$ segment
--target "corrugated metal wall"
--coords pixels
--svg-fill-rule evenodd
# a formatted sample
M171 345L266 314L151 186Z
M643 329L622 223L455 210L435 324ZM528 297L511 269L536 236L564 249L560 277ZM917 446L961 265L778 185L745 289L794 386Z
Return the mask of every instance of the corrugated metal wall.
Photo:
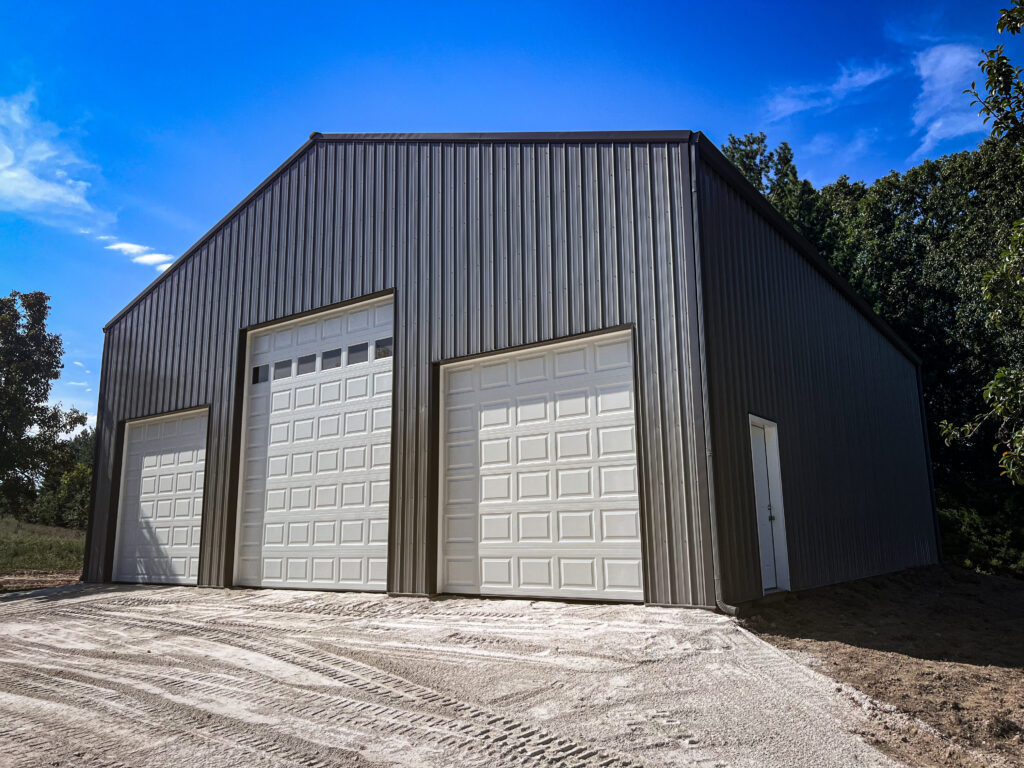
M802 589L933 562L938 558L916 365L794 246L794 242L739 194L735 177L728 181L706 160L698 162L698 222L715 498L724 598L734 603L761 597L757 530L755 525L748 412L777 422L792 588ZM719 169L724 161L713 147L703 149L704 156L717 155Z
M700 387L691 374L699 366L698 349L689 343L696 318L688 133L656 136L416 137L316 137L233 212L132 306L108 326L100 400L94 518L86 574L90 580L109 579L116 511L118 430L122 420L209 404L210 422L200 584L230 584L234 542L241 342L243 328L382 291L396 291L396 374L394 401L389 590L402 593L430 593L435 588L437 361L628 324L635 324L639 439L647 598L650 602L704 605L714 604L709 525L695 494L705 470Z

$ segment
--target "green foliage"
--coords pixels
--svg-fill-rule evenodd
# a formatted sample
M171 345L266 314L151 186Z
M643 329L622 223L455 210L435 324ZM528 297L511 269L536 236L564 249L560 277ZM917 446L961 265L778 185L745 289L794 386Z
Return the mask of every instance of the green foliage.
M37 489L50 466L67 465L70 442L60 438L85 423L85 415L73 409L65 410L48 402L52 384L60 375L63 349L60 337L45 330L49 310L49 298L42 292L20 293L15 291L6 297L0 297L0 514L25 515L35 499Z
M989 327L1013 338L1017 344L1006 351L1005 359L993 367L996 371L981 390L987 410L968 419L945 420L939 426L948 444L972 442L988 422L995 424L995 451L1002 474L1018 485L1024 486L1024 347L1024 252L1024 219L1018 219L1004 242L1008 243L991 269L981 279L981 294L987 310L986 321ZM966 92L972 94L986 122L992 121L992 135L1017 148L1024 147L1024 69L1012 65L1001 45L987 51L979 65L986 78L984 95L980 95L974 82ZM1013 6L1001 11L997 29L1015 36L1024 28L1024 0L1014 0Z
M952 493L943 488L937 489L939 517L945 559L963 567L989 573L1021 577L1024 573L1024 527L1021 523L1019 506L1011 493L985 504L973 503L972 499L984 498L985 488L966 486L958 488Z
M34 503L25 507L21 519L28 522L82 529L87 528L91 497L92 470L95 430L86 429L76 435L58 452L47 468Z
M91 496L92 469L88 464L76 463L58 477L52 486L43 488L30 509L29 522L80 529L87 528Z
M991 121L993 135L1003 137L1018 144L1024 141L1024 81L1022 68L1014 66L1005 53L1003 44L992 49L983 51L985 58L979 62L979 66L986 79L984 94L979 93L976 82L964 91L974 97L972 104L980 106L979 112L987 123ZM1013 0L1011 7L1002 9L996 26L999 33L1007 32L1012 36L1019 34L1024 28L1024 0Z
M7 517L0 517L0 575L23 570L74 570L82 568L84 553L85 536L83 532L26 523Z

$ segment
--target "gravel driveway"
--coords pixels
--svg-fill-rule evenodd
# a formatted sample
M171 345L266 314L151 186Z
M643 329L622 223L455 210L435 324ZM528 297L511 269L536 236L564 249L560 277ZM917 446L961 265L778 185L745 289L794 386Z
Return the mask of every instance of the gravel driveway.
M0 765L23 766L522 766L893 766L892 762L854 735L867 717L850 692L747 633L726 617L697 610L505 600L389 598L367 594L80 585L0 598Z

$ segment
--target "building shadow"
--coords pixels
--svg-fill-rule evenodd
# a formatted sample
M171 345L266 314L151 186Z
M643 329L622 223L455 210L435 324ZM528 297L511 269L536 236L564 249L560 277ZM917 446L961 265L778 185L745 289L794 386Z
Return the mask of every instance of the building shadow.
M797 593L756 607L744 623L747 628L762 635L840 643L928 660L1024 669L1024 581L980 574L949 566L930 566Z

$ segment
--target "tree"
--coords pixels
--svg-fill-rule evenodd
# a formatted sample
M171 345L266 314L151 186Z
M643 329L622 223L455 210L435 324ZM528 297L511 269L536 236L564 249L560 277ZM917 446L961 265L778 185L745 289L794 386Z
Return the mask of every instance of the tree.
M747 134L741 138L731 134L722 149L724 154L743 174L794 227L818 249L822 250L826 213L822 208L822 198L810 182L799 177L791 147L784 141L774 149L769 151L765 132Z
M0 297L0 512L24 517L49 464L62 462L70 444L60 438L85 423L85 415L74 409L65 410L58 404L52 405L48 402L53 382L61 375L63 346L59 335L47 332L46 322L50 309L48 296L41 292L22 293L14 291L7 297Z
M973 440L985 423L996 422L996 443L994 447L1002 473L1017 485L1024 485L1024 354L1019 346L1009 352L1005 364L998 367L992 377L980 390L988 410L959 425L947 420L940 426L948 444ZM980 94L974 81L965 92L974 96L973 104L980 105L979 114L992 123L992 135L1017 147L1024 146L1024 69L1014 66L1000 45L987 51L979 66L986 77L985 94ZM1009 328L1018 332L1024 328L1024 220L1018 218L994 267L981 280L981 292L988 308L987 321L990 327L999 330ZM1024 26L1024 0L1015 0L1010 8L1001 10L997 26L998 33L1019 34Z
M27 513L25 519L29 522L72 528L84 529L87 525L91 498L95 429L85 429L66 442L63 450L59 452L59 461L50 464L47 468L35 502Z

